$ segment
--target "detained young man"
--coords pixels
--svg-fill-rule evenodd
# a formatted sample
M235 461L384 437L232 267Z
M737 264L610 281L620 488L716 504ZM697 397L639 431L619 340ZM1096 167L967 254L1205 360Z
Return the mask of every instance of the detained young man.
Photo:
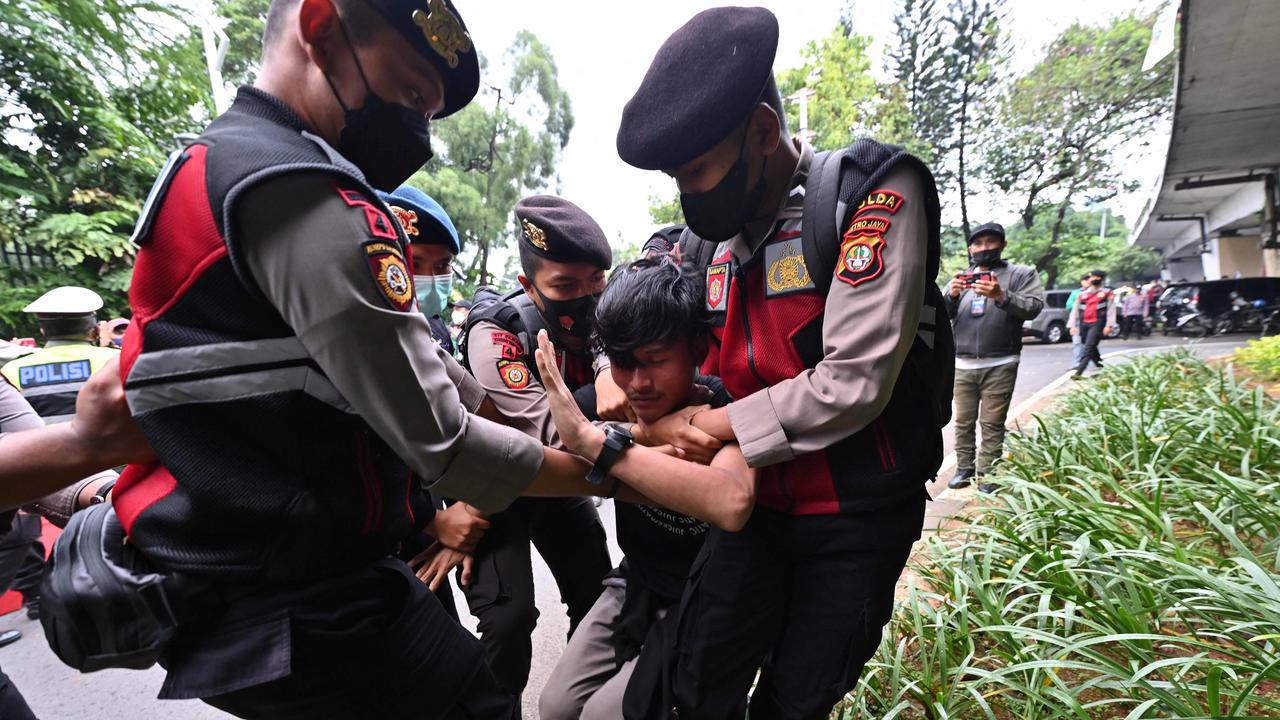
M661 672L672 656L675 616L667 614L679 601L689 572L702 546L708 525L693 517L651 504L622 502L616 506L617 539L626 559L605 581L606 588L570 640L545 687L538 706L543 720L623 717L624 697L630 714L654 702L668 704ZM710 389L712 407L722 407L730 400L718 378L697 376L699 360L706 356L710 334L700 274L664 256L635 262L614 273L596 311L596 339L610 361L614 382L625 391L642 435L646 425L687 406L702 404L703 388ZM706 488L723 487L728 497L754 498L756 472L748 467L736 443L727 443L713 456L709 467L667 457L652 471L717 478ZM558 393L549 389L553 417L567 446L591 459L593 441L604 433L590 423L596 406L593 385L575 392L576 408L563 385ZM614 476L645 472L638 464L652 454L642 447L626 450L621 458L638 461L635 469L614 465ZM726 529L741 527L735 520Z

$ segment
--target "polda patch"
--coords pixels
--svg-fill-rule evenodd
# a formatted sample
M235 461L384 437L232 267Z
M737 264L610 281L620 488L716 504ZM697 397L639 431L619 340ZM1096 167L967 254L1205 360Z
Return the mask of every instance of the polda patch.
M376 288L392 309L399 311L409 311L414 305L414 295L411 275L399 247L390 243L378 241L371 241L363 245L367 260Z
M727 297L730 278L729 273L729 263L717 263L708 266L706 272L706 310L714 312L720 312L727 309Z
M500 377L505 386L513 390L522 390L528 387L530 380L530 372L525 363L521 361L500 360L497 364L497 369Z

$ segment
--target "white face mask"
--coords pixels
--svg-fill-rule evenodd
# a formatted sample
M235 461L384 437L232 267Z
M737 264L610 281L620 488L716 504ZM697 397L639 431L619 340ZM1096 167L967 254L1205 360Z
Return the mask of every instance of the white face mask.
M450 272L440 275L414 275L415 292L420 312L428 318L435 317L444 311L448 304L452 289L454 276Z

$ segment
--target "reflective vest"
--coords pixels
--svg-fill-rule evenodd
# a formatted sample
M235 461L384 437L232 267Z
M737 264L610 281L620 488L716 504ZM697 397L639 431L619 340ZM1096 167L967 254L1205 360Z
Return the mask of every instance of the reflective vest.
M254 88L242 88L233 106L172 160L151 192L135 235L139 248L130 295L134 316L127 334L121 363L129 406L160 462L128 468L115 488L113 503L131 541L160 566L217 581L237 582L313 580L355 569L390 554L412 526L409 497L414 489L409 468L325 378L294 333L257 288L242 261L234 228L235 202L261 181L296 172L323 173L367 200L365 212L382 222L407 256L407 242L382 203L345 160L312 135L285 105Z
M87 341L68 341L52 340L42 349L7 363L2 371L9 382L22 391L24 397L48 425L68 421L74 416L76 398L79 391L91 375L120 353L116 349L97 346Z

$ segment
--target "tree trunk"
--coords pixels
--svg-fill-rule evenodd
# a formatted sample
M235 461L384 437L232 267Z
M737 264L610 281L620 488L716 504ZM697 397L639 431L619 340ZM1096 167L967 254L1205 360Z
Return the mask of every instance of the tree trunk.
M1045 287L1049 289L1053 288L1059 270L1056 261L1061 254L1061 249L1058 244L1060 239L1066 212L1070 205L1071 193L1059 204L1051 232L1050 241L1045 251L1036 262L1036 269L1046 274L1046 280Z

